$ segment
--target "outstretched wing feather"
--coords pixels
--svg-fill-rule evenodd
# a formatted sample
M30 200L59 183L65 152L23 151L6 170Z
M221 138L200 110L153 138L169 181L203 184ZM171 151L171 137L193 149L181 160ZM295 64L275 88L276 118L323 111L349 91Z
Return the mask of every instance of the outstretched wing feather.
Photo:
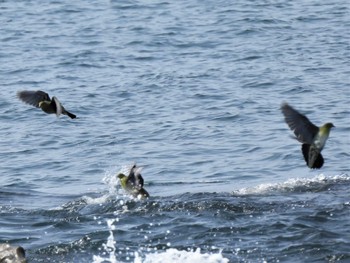
M306 116L300 113L292 107L286 103L284 103L281 107L282 113L284 114L285 120L289 127L294 133L296 137L299 141L303 143L312 144L314 138L320 129L312 123Z
M37 91L28 91L24 90L26 91L21 91L17 92L17 97L26 103L36 107L39 107L39 103L42 101L50 101L50 98L48 94L44 92L39 90Z

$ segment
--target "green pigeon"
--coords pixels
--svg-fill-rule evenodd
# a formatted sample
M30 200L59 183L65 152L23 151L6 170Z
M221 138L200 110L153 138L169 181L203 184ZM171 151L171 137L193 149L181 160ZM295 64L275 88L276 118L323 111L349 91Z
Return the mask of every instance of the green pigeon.
M144 181L140 173L142 168L141 167L137 167L135 163L130 170L129 174L127 177L124 173L120 173L116 176L120 179L120 183L122 187L122 188L134 197L148 198L149 197L149 193L143 188L144 182Z
M305 160L308 167L314 169L318 169L322 167L324 163L324 159L321 153L330 134L331 128L336 127L331 123L327 123L320 127L315 126L306 116L300 113L292 107L286 103L282 103L281 110L289 127L294 133L298 141L302 143L302 152Z
M26 91L21 91L17 92L17 97L24 102L31 105L42 109L45 113L50 114L57 114L57 118L61 113L68 116L73 119L77 116L71 113L66 110L55 96L53 96L51 100L49 96L46 92L44 92L39 90L37 91L30 91L24 90Z

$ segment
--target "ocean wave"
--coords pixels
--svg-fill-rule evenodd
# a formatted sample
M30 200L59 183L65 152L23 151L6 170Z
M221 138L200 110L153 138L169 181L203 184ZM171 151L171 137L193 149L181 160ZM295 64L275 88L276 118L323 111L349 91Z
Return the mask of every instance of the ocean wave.
M170 263L176 263L180 262L185 263L199 262L216 263L227 263L230 261L222 255L220 250L218 253L201 253L201 248L193 249L190 248L186 250L182 250L174 248L169 248L164 251L156 251L151 253L142 251L143 250L132 252L130 251L127 253L134 256L134 263L161 263L165 262ZM104 252L101 253L104 255L93 255L93 263L104 263L102 262L118 263L115 253L118 245L115 239L113 232L117 227L113 223L120 221L117 219L111 219L107 220L107 224L109 231L109 235L107 239L106 243L103 244L103 248Z
M268 183L260 184L256 186L252 187L243 188L233 191L233 194L238 196L253 195L260 195L276 193L289 192L313 192L324 191L328 190L330 186L337 184L350 183L350 176L346 174L343 174L331 176L327 176L323 174L319 174L312 178L291 178L284 182L280 183Z

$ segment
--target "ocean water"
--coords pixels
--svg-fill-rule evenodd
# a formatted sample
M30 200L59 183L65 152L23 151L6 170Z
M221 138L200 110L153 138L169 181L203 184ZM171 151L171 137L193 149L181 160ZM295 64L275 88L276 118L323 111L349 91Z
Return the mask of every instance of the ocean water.
M6 1L0 1L0 126L0 242L24 246L29 262L132 262L136 263L183 262L350 262L350 14L348 1L229 1L195 0L165 1L161 0L81 1ZM332 121L335 126L323 151L325 163L321 170L309 170L301 156L300 146L285 123L279 108L284 100L308 116L317 125ZM63 115L59 119L21 102L15 97L18 90L42 90L59 98L65 108L78 116L74 121ZM119 171L126 171L134 162L143 167L145 187L151 196L148 200L133 199L120 188L116 175Z

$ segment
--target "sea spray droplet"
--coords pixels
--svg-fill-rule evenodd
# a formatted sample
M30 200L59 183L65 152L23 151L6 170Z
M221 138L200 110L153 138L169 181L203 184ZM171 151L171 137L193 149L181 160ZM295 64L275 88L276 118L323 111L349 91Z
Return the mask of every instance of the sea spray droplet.
M115 230L115 226L114 223L119 221L118 217L117 219L108 219L107 221L107 225L110 234L105 245L104 243L103 245L104 253L103 251L102 255L107 255L108 253L109 257L108 258L104 258L99 256L93 256L93 263L100 263L104 262L117 263L117 260L115 255L116 247L115 248L116 243L114 239L113 230Z

